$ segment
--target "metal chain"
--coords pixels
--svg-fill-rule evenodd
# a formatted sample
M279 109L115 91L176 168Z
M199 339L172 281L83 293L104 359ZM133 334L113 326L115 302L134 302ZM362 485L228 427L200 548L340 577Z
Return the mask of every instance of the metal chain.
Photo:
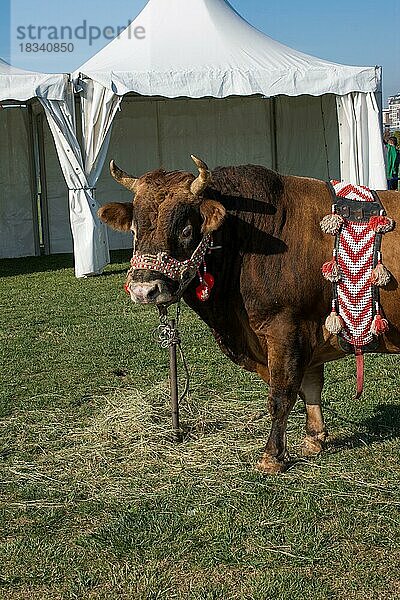
M167 349L174 345L178 347L179 352L185 374L185 384L184 389L179 399L179 403L185 398L189 391L190 381L189 371L185 356L181 346L181 341L180 334L177 328L179 324L181 312L180 303L176 303L175 327L172 327L169 322L168 309L164 306L159 307L159 315L160 323L153 333L154 336L157 342L163 349Z
M166 323L161 322L155 331L155 335L157 336L157 340L159 344L162 348L167 349L174 345L180 345L181 341L180 339L178 330L174 327L171 326L168 322Z
M180 305L179 302L176 306L176 310L175 327L172 327L169 321L168 310L165 306L159 306L159 317L160 323L153 333L156 340L162 348L167 349L173 345L180 345L181 341L178 329L177 330L180 318Z

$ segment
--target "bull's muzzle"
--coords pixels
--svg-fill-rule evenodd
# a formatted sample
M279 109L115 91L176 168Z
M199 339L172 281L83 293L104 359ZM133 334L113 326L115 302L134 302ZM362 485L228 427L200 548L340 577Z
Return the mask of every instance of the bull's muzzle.
M135 303L148 304L157 302L157 298L161 295L161 286L159 281L155 281L148 283L131 283L126 285L126 291L130 294L131 298Z
M155 254L144 254L135 250L131 260L131 267L128 272L125 288L134 302L144 304L161 304L168 305L179 301L182 295L195 276L202 262L208 249L212 247L212 241L211 234L207 234L202 239L189 259L180 261L163 252Z
M164 279L151 279L147 281L143 281L142 277L144 272L141 272L142 276L137 280L133 277L128 275L128 278L125 287L126 292L130 295L132 301L139 304L168 304L173 303L176 299L173 288Z

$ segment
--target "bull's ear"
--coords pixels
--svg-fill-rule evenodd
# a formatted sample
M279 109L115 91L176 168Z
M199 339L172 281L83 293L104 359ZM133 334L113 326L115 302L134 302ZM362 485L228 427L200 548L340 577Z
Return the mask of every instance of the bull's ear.
M122 231L130 231L132 226L133 216L133 206L131 202L129 203L110 203L103 206L99 209L97 214L102 221L112 228Z
M203 218L202 233L207 234L212 232L218 229L221 225L225 217L226 213L224 206L220 203L216 201L212 200L204 200L200 206L200 213Z

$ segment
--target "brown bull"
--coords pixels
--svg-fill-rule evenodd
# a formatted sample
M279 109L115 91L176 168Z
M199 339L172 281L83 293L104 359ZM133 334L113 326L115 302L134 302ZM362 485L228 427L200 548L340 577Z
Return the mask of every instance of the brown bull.
M269 474L283 471L287 460L286 439L287 418L299 394L306 406L306 436L303 450L308 454L320 452L327 435L321 410L324 363L344 356L336 337L325 330L324 321L330 309L332 294L331 285L321 277L321 266L332 251L333 239L321 231L319 221L329 210L332 199L326 183L315 179L280 175L260 166L221 167L209 173L205 164L193 157L200 171L197 179L189 172L154 171L136 179L123 172L112 161L111 172L115 179L134 193L133 204L114 203L103 206L98 213L101 219L113 228L134 232L136 250L141 256L162 253L179 261L190 259L203 238L212 233L215 248L206 258L208 271L214 275L215 283L208 302L201 302L196 292L199 283L194 265L179 279L146 267L146 262L131 269L127 284L132 300L141 303L170 304L182 297L210 328L223 352L236 363L257 374L270 385L269 404L272 426L259 469ZM397 353L400 347L400 291L397 285L400 275L399 251L400 245L400 229L384 236L382 248L386 264L393 276L392 284L381 291L381 304L391 329L379 340L378 352ZM384 191L378 194L389 215L400 222L400 193Z

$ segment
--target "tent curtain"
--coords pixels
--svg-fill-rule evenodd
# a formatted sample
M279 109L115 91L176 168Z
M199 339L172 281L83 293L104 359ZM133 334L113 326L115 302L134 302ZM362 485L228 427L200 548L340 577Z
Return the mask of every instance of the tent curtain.
M99 205L95 198L95 186L103 164L109 141L112 121L120 101L114 94L95 84L86 87L82 104L82 153L76 135L73 95L62 101L40 98L55 142L58 157L69 192L69 201L70 221L74 246L75 276L82 277L99 274L110 261L107 233L105 225L98 219L97 212ZM87 96L89 91L90 102Z
M0 258L11 258L35 255L35 241L34 230L37 225L33 211L32 202L35 196L30 175L30 150L28 130L29 125L28 120L27 110L22 108L0 110Z
M340 151L341 179L360 185L364 185L374 189L387 189L386 177L384 167L384 159L382 137L381 133L379 111L374 93L363 93L358 92L336 97L339 128Z
M109 143L113 120L121 102L122 97L117 96L112 92L106 89L100 84L91 80L84 80L81 95L82 121L82 136L83 140L82 147L84 159L85 172L91 186L94 186L97 181L105 160Z

